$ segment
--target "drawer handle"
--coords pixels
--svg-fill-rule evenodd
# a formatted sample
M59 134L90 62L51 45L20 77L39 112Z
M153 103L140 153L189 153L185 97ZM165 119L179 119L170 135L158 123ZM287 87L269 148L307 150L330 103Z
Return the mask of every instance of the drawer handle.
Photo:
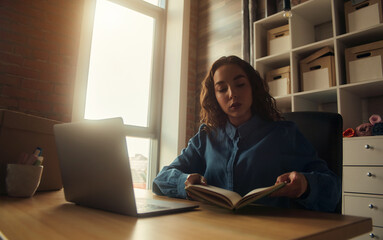
M371 145L367 144L365 145L365 149L373 149L373 147Z
M373 204L369 204L368 206L371 210L372 208L373 210L374 206Z
M372 233L369 234L370 238L375 238L375 235Z
M366 174L368 177L372 177L374 175L370 172L366 172L368 173Z

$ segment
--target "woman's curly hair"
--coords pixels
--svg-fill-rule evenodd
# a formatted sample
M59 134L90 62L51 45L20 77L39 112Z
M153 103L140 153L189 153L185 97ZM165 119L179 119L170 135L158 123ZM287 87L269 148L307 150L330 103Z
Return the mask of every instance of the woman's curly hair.
M201 110L200 115L201 123L205 123L209 131L214 130L225 125L227 120L227 116L218 104L215 94L214 81L213 77L217 69L223 65L234 64L238 66L247 74L252 90L252 98L253 100L251 108L252 114L256 114L263 119L270 121L276 121L282 119L281 115L276 106L275 100L269 93L269 88L267 82L262 79L257 71L247 62L236 56L225 56L220 58L215 62L214 62L206 76L202 82L200 97Z

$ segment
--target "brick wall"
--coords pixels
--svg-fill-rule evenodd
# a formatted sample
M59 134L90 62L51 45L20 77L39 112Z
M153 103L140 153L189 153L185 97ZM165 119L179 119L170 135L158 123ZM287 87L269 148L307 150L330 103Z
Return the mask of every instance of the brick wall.
M198 15L199 17L198 8L198 1L191 1L190 19L190 23L189 48L188 79L187 94L188 94L187 99L187 119L186 140L185 144L187 145L188 140L198 132L198 127L195 123L199 121L199 115L196 114L196 99L198 94L197 87L198 89L197 82L197 45L198 23Z
M191 3L191 10L189 48L189 67L188 86L187 125L186 142L197 132L200 125L200 120L199 116L200 108L199 96L201 83L212 63L220 57L230 55L236 55L242 58L242 23L242 1L234 0L193 0Z
M61 121L70 121L71 117L72 102L76 68L83 4L83 0L0 0L0 108L5 108Z

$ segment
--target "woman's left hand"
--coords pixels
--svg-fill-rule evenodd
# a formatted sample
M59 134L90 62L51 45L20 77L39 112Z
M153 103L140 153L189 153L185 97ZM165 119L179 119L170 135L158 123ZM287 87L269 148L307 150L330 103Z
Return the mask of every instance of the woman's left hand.
M286 182L286 185L282 188L271 194L272 197L278 197L283 196L291 198L298 198L303 195L306 191L308 187L308 183L306 177L302 174L295 171L287 173L286 173L279 176L276 181L276 184L283 182Z

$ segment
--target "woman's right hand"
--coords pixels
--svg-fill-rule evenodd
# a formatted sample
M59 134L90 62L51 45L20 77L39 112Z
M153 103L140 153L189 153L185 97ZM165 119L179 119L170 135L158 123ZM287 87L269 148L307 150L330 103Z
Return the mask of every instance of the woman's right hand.
M207 182L205 178L201 175L197 173L192 173L194 174L189 174L187 177L186 181L185 182L185 186L193 185L198 184L207 186Z

